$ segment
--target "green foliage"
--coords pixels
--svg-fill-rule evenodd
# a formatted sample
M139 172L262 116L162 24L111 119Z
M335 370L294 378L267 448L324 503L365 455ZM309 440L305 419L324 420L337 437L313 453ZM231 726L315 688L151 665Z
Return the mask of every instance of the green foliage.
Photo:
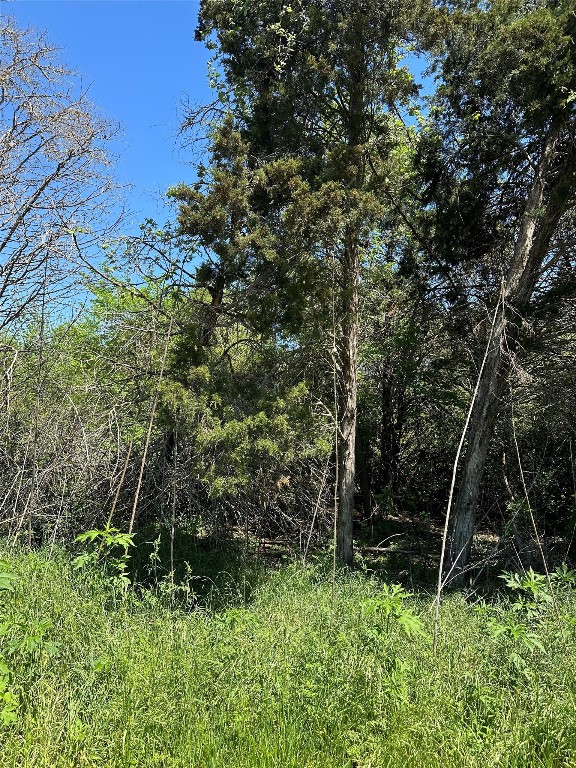
M536 573L531 567L523 573L515 572L505 572L500 577L516 597L511 606L511 610L524 615L529 619L538 618L555 600L555 596L562 591L572 591L576 584L576 573L564 563L548 575Z
M545 652L544 646L537 633L532 631L524 624L510 620L506 621L499 621L492 619L487 622L487 627L494 638L497 639L503 636L509 636L512 641L522 645L531 651L535 649Z
M7 654L4 648L4 637L10 628L10 624L4 622L0 627L0 722L5 726L13 725L18 719L18 712L20 705L20 700L17 691L11 684L12 674L7 662ZM12 571L9 563L2 559L0 563L0 598L3 592L13 592L17 581L17 575ZM0 618L4 619L4 615L0 614Z
M413 595L405 590L402 586L397 584L389 585L383 584L377 597L370 598L363 603L363 614L369 616L375 612L386 619L385 628L388 632L390 625L390 619L394 619L409 638L414 635L428 638L422 621L406 603L406 600Z
M569 144L574 132L574 103L570 100L575 64L572 36L575 22L570 2L529 3L522 0L496 0L488 3L477 2L457 4L434 62L441 78L432 101L431 121L422 133L420 150L427 190L423 198L435 207L432 236L440 258L451 269L463 262L472 273L480 264L499 275L500 263L510 255L502 246L509 232L517 227L535 159L540 156L551 126L561 124L565 133L564 143ZM561 155L570 163L570 156L562 150Z
M504 581L507 587L512 590L527 593L531 596L534 601L543 600L549 602L552 598L548 591L548 581L546 575L537 573L530 567L524 574L518 573L505 573L500 576Z
M123 532L112 526L108 525L101 530L93 529L78 535L74 541L81 543L87 543L91 545L88 550L76 556L72 562L72 566L76 569L94 568L98 565L102 565L105 571L109 576L113 584L125 590L130 584L130 579L127 572L130 558L127 550L134 545L134 534Z
M101 530L94 529L78 535L75 541L82 542L98 542L106 549L118 546L126 548L133 545L132 535L127 533L123 533L110 525Z
M18 576L12 571L8 562L4 560L0 560L0 593L3 591L13 591Z
M572 589L576 586L576 571L568 567L566 563L562 563L561 565L556 567L555 571L552 573L551 578L554 584L557 588Z
M53 625L51 620L46 618L34 619L19 618L10 611L10 606L0 604L0 733L3 726L8 727L18 725L21 711L26 701L28 691L23 687L15 670L25 669L29 684L40 676L52 659L56 658L59 652L58 645L51 640ZM1 567L5 569L0 578L8 586L0 587L0 591L9 592L12 600L12 604L16 606L19 597L16 588L20 580L10 568L10 563L0 559Z
M99 277L82 275L92 303L77 319L23 318L23 326L2 336L3 421L0 466L6 508L15 510L9 536L22 539L29 509L33 542L76 539L87 548L73 561L80 572L96 572L102 562L109 579L127 591L129 538L117 528L101 528L114 499L117 526L128 520L140 467L144 470L138 514L158 524L183 522L197 533L230 534L241 520L247 535L297 531L301 542L313 519L322 538L330 512L333 476L333 367L338 380L353 325L358 327L358 372L357 478L369 520L398 512L413 514L422 530L445 497L454 444L471 392L470 362L478 358L486 311L508 265L530 181L551 127L559 130L550 186L565 163L572 184L575 100L574 14L571 2L387 2L202 0L197 36L217 51L210 71L221 101L208 133L207 155L193 184L176 184L167 195L178 207L178 223L162 227L146 220L139 234L105 242ZM533 506L565 533L574 504L571 447L573 400L571 309L566 301L573 293L573 217L565 216L545 262L528 340L530 388L517 368L520 454L536 457L543 428L555 442L531 480L530 493L541 496ZM494 619L492 639L531 646L554 598L544 577L532 572L505 576L515 620ZM399 586L385 587L365 604L363 619L374 621L373 638L399 629L408 641L425 636L425 627ZM425 115L418 111L417 87L404 59L423 47L431 48L438 86ZM197 603L195 590L165 573L157 588L167 603ZM487 507L502 509L501 467L495 454L488 457ZM568 594L575 576L568 566L551 577L553 590ZM0 562L0 594L14 592L16 581L8 566ZM498 426L498 447L508 450L508 416ZM522 518L523 500L507 503L507 516ZM72 225L65 228L67 236L88 232ZM395 674L402 680L408 673L399 660ZM346 382L335 385L341 402ZM548 354L557 340L563 353ZM358 288L360 308L350 299ZM130 449L126 475L120 472Z
M18 712L20 705L20 701L17 693L9 686L9 668L4 662L0 660L0 721L3 726L11 726L18 722Z
M13 622L0 625L0 637L2 637L5 657L15 663L24 664L32 669L40 669L47 661L49 657L55 657L59 651L57 645L49 639L53 628L53 623L48 619L41 619L28 622Z
M523 628L504 600L494 602L506 629L490 628L485 612L472 609L458 594L448 597L443 605L442 638L436 655L417 633L407 633L394 616L408 609L430 630L430 597L415 598L405 588L355 574L337 577L333 598L329 575L322 567L293 564L269 572L245 603L241 584L230 582L225 604L204 604L201 610L172 608L154 588L127 591L123 601L109 602L115 588L96 571L72 569L68 556L57 550L18 555L12 562L20 580L5 609L7 621L27 627L26 633L36 638L23 645L20 628L10 636L16 648L10 659L9 685L18 700L5 699L7 725L2 725L2 765L24 768L55 768L140 765L179 768L193 764L233 768L340 768L353 762L375 768L427 768L493 766L504 768L570 765L576 752L575 681L576 636L573 627L560 636L554 612L543 613L537 630ZM561 613L576 616L574 592L561 594ZM57 653L45 651L48 643L57 643Z
M244 4L224 0L205 0L201 6L197 37L213 42L220 68L234 98L224 118L213 130L211 161L194 189L179 187L171 193L181 204L179 218L182 232L197 238L219 258L201 273L209 276L213 291L218 277L234 293L238 286L249 285L242 308L253 327L301 336L325 332L329 321L333 264L344 281L345 255L351 240L364 256L386 213L389 190L397 190L411 174L413 151L412 133L399 117L400 110L413 111L417 89L407 68L402 65L402 45L410 35L410 7L393 9L376 0L362 6L346 4L296 3L289 7L271 0L248 12ZM342 321L341 291L337 289L337 321Z

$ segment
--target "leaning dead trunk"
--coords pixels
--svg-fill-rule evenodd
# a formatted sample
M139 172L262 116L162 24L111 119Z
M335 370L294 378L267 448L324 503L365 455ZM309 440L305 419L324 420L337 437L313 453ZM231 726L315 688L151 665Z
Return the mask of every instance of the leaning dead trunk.
M496 324L491 345L480 381L470 420L468 441L463 463L458 493L455 500L449 544L447 554L445 580L461 581L469 558L476 521L476 514L480 499L481 486L489 445L494 431L502 394L504 389L506 374L501 348L505 330L505 319L501 315Z
M514 249L513 258L502 292L502 310L495 325L493 339L479 385L471 416L467 447L460 478L459 489L454 506L449 547L445 570L445 581L458 582L462 580L469 559L487 453L494 431L502 394L505 388L512 351L519 332L519 321L531 298L539 273L560 219L566 209L575 180L571 156L567 157L560 172L555 168L558 158L559 131L553 128L549 134L529 193Z

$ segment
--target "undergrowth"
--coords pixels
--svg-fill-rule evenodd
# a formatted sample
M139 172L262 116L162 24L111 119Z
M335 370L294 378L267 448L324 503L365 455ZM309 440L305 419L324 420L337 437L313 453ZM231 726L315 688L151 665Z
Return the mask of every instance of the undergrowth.
M24 768L114 767L203 768L415 768L450 767L562 768L576 765L576 603L571 572L556 575L551 599L548 582L537 575L505 576L500 597L475 602L455 593L443 602L440 644L436 656L431 647L432 597L411 595L402 588L359 573L338 576L333 599L330 581L323 567L291 564L259 576L248 595L245 584L231 575L200 600L190 581L177 584L166 578L145 588L128 587L116 560L109 571L56 550L7 555L0 566L0 766Z

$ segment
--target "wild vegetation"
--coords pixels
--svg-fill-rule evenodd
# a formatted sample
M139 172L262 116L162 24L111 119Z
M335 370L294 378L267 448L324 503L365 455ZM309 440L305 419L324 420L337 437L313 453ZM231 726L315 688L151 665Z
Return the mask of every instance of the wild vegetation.
M201 1L196 38L214 53L210 74L215 100L184 115L182 139L201 147L202 162L166 193L175 213L169 222L144 221L136 234L113 216L118 195L108 157L114 127L102 119L43 37L0 19L0 532L3 549L0 582L0 724L5 745L1 765L550 766L575 766L574 670L575 394L576 13L571 0L449 2L379 0Z
M190 577L176 588L167 577L137 592L123 592L124 586L98 569L75 569L61 550L12 555L12 590L2 592L2 766L284 766L499 766L571 766L576 749L574 660L576 656L574 573L560 572L554 579L558 600L553 606L546 584L532 574L509 582L499 599L467 601L456 593L443 604L445 621L438 653L432 653L430 600L362 573L339 577L332 594L326 567L291 565L268 575L253 569L238 579L220 574L219 581ZM220 566L234 568L229 551Z

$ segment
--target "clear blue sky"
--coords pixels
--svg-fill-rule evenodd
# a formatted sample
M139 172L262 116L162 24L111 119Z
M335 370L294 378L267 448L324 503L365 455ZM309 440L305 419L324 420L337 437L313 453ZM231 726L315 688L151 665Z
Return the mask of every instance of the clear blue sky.
M207 64L209 53L202 44L193 40L200 0L0 0L0 13L12 15L21 27L30 26L45 31L49 41L61 49L61 61L79 73L92 101L109 117L123 125L123 138L114 148L118 157L116 176L120 182L133 184L133 190L125 194L128 206L133 212L130 230L148 216L163 224L172 214L161 201L167 188L181 181L194 181L194 157L183 149L177 134L184 99L199 103L208 103L212 98L207 82ZM412 58L409 63L418 76L424 64Z
M14 17L20 27L32 27L45 31L49 41L61 49L61 61L79 73L91 99L106 116L123 124L123 136L114 149L119 156L115 174L120 182L134 184L134 190L126 193L127 205L135 212L131 220L136 223L149 216L162 223L170 216L159 200L168 187L180 181L191 181L194 177L191 154L181 151L177 134L183 99L205 103L211 99L206 76L206 65L209 55L203 45L194 41L199 0L11 0L0 0L0 13Z

